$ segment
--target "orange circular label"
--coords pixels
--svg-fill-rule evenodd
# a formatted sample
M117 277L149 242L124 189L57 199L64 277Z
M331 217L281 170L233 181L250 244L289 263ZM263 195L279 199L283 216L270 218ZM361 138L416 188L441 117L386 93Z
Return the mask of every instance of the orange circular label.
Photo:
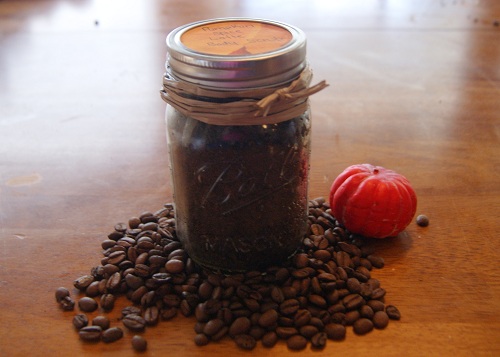
M201 53L215 55L234 56L251 55L260 54L276 50L284 46L290 42L292 38L292 34L286 29L277 25L267 23L250 21L227 21L225 22L217 22L206 24L191 28L181 35L181 43L190 49Z

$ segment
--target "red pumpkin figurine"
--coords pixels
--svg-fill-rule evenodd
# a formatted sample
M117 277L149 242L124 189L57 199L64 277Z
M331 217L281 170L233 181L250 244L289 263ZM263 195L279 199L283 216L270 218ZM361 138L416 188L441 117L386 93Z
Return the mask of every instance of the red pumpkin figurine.
M406 228L412 220L416 212L417 200L416 195L408 180L403 176L391 170L368 164L359 164L348 167L334 181L330 190L330 205L335 218L347 229L353 233L359 234L367 237L380 238L395 236Z

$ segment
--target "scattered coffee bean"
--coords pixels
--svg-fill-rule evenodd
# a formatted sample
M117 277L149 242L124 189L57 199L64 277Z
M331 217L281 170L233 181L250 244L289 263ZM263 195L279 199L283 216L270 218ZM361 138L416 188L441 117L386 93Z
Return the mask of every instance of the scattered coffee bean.
M70 293L68 289L63 287L60 287L56 289L55 294L56 301L59 303L65 298L70 296Z
M101 336L103 342L108 343L114 342L122 338L123 336L123 330L118 327L113 327L105 329L102 333Z
M334 340L341 340L345 338L346 334L346 330L345 326L339 323L330 323L325 326L325 331L327 335L328 338Z
M122 320L123 324L129 329L133 331L143 331L146 325L146 322L143 317L133 314L129 314L122 318Z
M276 324L279 316L277 311L272 309L267 311L260 316L258 320L258 324L263 327L266 328L272 326Z
M110 322L108 318L100 315L101 316L97 316L92 319L92 325L97 326L99 326L103 329L101 330L106 330L109 328L110 324Z
M391 305L387 305L386 308L386 312L389 318L393 320L400 320L401 316L400 311L395 306Z
M303 349L307 346L308 340L304 337L300 335L293 335L286 340L287 347L292 350L301 350Z
M146 351L147 347L147 340L143 338L143 337L139 335L134 335L131 341L131 342L133 349L138 352L142 352Z
M319 330L316 326L310 325L306 325L299 328L299 334L308 339L315 335L319 332Z
M382 329L386 327L388 325L389 321L389 317L385 311L376 311L372 319L373 323L375 328Z
M311 344L313 348L318 349L322 349L326 346L327 340L328 338L326 333L324 332L318 332L318 333L311 337Z
M362 335L367 333L373 330L374 325L372 321L366 318L361 318L357 320L356 320L353 325L353 329L356 334Z
M86 315L84 314L78 314L74 316L72 321L74 326L77 330L79 330L84 327L88 325L88 319Z
M234 336L243 334L247 334L250 329L252 325L251 320L247 317L243 316L235 319L232 323L229 329L229 334L230 336Z
M134 315L140 315L141 313L141 309L135 306L126 306L128 307L124 307L121 312L122 316L123 317L124 317L131 314Z
M416 219L416 222L419 226L424 227L428 226L429 224L429 218L425 215L418 215Z
M98 307L93 297L99 298L101 308L106 311L112 310L118 297L125 295L134 305L122 309L122 324L132 331L141 331L159 321L172 319L180 311L183 316L196 315L194 343L200 347L229 335L241 349L253 349L259 339L264 347L273 347L279 339L285 340L290 350L302 350L310 342L313 349L323 349L328 340L343 340L346 335L346 327L351 325L356 334L363 335L374 328L383 329L391 319L400 319L400 314L396 307L384 303L386 293L378 280L372 277L371 269L384 267L384 260L338 224L324 199L309 201L309 231L296 255L280 266L269 267L265 270L228 275L208 271L196 265L187 254L175 233L175 215L171 204L154 213L147 212L128 220L128 225L121 223L102 241L103 257L100 265L92 267L90 273L75 280L74 285L87 295L78 301L81 311L92 312ZM102 315L93 319L92 326L86 325L83 317L74 317L74 325L83 335L82 340L112 342L123 337L121 328L109 328L109 320ZM66 288L57 288L56 300L64 310L72 310L75 305Z
M160 314L159 310L157 306L150 306L144 311L144 315L143 317L147 325L151 326L157 324L159 320Z
M107 311L108 311L113 309L115 301L115 296L112 294L107 293L102 295L101 294L100 302L101 308Z
M217 318L211 320L207 322L203 331L206 335L211 336L217 334L225 325L223 321Z
M59 302L62 309L66 311L71 311L73 310L75 305L75 301L69 296L65 296L67 297L61 298L63 299Z
M383 268L385 262L383 258L375 255L368 255L367 258L374 268Z
M278 340L278 336L275 331L270 331L263 335L262 340L262 345L265 347L270 348L274 346L277 342Z
M78 305L81 311L87 312L91 312L95 311L98 307L98 305L97 301L92 298L88 297L83 297L78 301Z
M250 335L245 334L241 334L234 337L234 340L237 346L243 349L248 350L252 350L256 345L256 341L254 337Z
M86 275L79 278L74 281L74 286L78 289L83 291L94 281L94 277L91 275Z
M92 342L95 341L99 341L101 338L102 330L100 326L85 326L80 329L78 333L81 340Z
M207 345L210 341L209 337L202 333L195 334L194 341L197 346L203 346Z

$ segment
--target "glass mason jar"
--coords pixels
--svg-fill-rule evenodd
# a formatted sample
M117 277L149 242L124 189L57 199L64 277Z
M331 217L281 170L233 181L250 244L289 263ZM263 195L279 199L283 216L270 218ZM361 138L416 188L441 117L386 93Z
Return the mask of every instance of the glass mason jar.
M176 220L176 233L190 257L203 267L224 272L241 272L279 264L295 253L307 231L308 201L307 197L311 130L310 110L307 95L300 100L300 105L284 104L284 109L259 115L263 110L248 109L248 105L270 95L277 104L285 97L273 95L277 90L290 86L307 67L305 55L305 35L299 29L285 24L264 20L233 18L209 20L183 26L171 32L167 38L168 61L162 97L168 103L166 111L167 133ZM244 108L235 113L233 106L242 104Z

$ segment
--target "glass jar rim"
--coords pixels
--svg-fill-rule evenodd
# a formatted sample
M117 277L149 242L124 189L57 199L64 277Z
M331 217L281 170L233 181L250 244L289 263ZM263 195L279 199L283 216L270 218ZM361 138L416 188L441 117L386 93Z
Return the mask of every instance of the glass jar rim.
M179 27L170 32L166 39L167 49L167 71L174 78L208 88L217 88L223 90L232 90L279 86L294 80L306 66L306 37L303 31L296 27L277 21L261 19L235 17L237 18L222 18L199 21Z

